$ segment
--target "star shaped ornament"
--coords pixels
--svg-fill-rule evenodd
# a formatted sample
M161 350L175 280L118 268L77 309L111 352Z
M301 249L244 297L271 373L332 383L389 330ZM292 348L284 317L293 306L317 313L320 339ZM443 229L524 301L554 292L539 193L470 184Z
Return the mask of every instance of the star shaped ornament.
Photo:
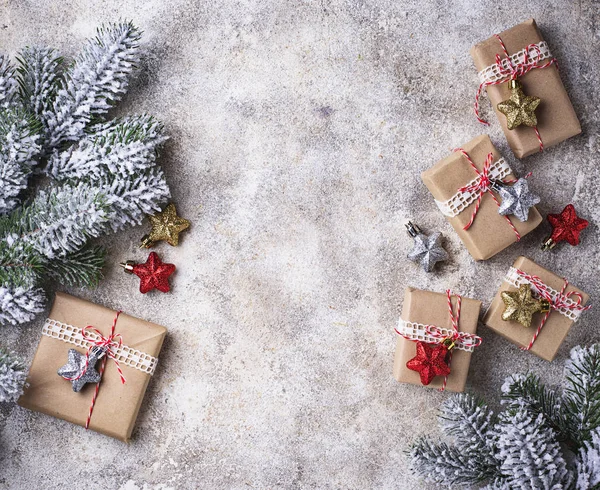
M511 80L509 86L511 93L510 98L498 104L497 109L506 116L508 129L511 130L521 125L533 127L537 126L537 120L535 112L541 101L538 97L525 95L519 82L515 80Z
M560 214L549 214L547 218L553 229L551 236L545 242L542 248L545 250L553 248L559 241L566 241L571 245L575 246L579 244L580 240L579 233L589 225L588 221L577 216L576 210L572 204L568 204Z
M440 232L436 232L429 236L422 233L419 227L409 222L406 225L408 232L414 239L414 247L407 257L412 261L420 263L423 268L426 272L431 272L434 268L437 262L444 261L449 258L448 254L442 245L443 237Z
M502 200L501 204L498 210L499 214L504 215L514 215L519 221L524 222L528 220L529 209L540 202L540 198L536 195L530 192L526 178L520 178L512 186L500 184L496 189Z
M96 348L91 349L86 370L86 356L75 349L69 349L68 354L68 363L64 365L56 372L62 377L72 382L72 388L74 392L78 392L83 388L85 384L90 383L97 384L101 379L101 375L95 368L96 363L104 356L105 352L102 348Z
M532 294L532 290L528 284L522 284L517 291L502 291L501 298L505 305L505 309L502 315L503 321L516 321L526 327L530 327L532 322L533 315L538 312L548 312L550 307L548 301L535 299Z
M442 344L438 344L433 347L424 342L416 341L416 356L408 361L406 365L408 369L419 372L422 385L429 385L436 376L446 376L450 374L450 368L447 362L447 356L449 351L446 345Z
M170 292L169 276L176 270L175 265L162 262L159 257L155 252L151 252L145 264L137 264L131 261L119 264L124 268L126 272L136 274L140 279L140 292L144 294L154 289L164 292Z
M150 248L157 242L163 240L173 246L177 246L179 242L179 233L189 228L191 222L178 216L175 205L171 203L167 206L165 210L153 216L149 216L148 218L152 227L150 233L142 238L141 248Z

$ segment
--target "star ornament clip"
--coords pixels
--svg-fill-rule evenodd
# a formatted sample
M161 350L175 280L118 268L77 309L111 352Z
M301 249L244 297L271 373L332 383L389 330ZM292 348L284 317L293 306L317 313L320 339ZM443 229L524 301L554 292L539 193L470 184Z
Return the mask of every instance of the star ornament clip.
M550 304L546 299L538 300L533 297L531 287L527 284L522 284L517 291L502 291L501 298L505 305L505 309L502 315L502 320L507 321L516 321L527 328L531 326L532 320L534 314L540 312L544 313L550 311Z
M428 386L436 376L448 376L450 373L450 368L448 362L448 354L451 347L445 343L438 344L433 347L426 343L421 341L416 341L416 356L408 361L406 365L408 369L418 372L420 376L421 383Z
M179 242L179 234L190 227L190 222L186 219L179 217L177 213L175 205L172 203L166 207L164 211L158 213L148 218L152 227L150 233L144 236L141 243L140 248L151 248L158 241L165 241L172 246L177 246Z
M140 279L140 292L144 294L154 289L158 290L165 293L170 291L169 277L175 272L176 267L172 264L162 262L158 255L154 252L150 252L146 263L136 263L130 260L119 264L127 273L137 275Z
M538 97L525 95L520 84L517 80L513 79L509 81L509 88L511 92L510 98L497 104L497 109L506 116L508 129L511 130L521 125L532 127L537 126L537 119L535 112L541 101Z
M439 231L428 236L423 234L420 228L409 221L405 226L410 236L414 238L414 246L412 251L408 254L408 258L413 261L419 263L426 272L432 272L437 262L444 261L449 258L448 254L442 245L443 237Z
M552 227L552 234L544 242L541 249L545 251L555 247L558 242L565 241L573 246L577 246L580 242L580 232L589 226L589 221L579 217L573 205L569 203L560 214L549 214L547 218Z
M98 361L104 357L106 350L96 345L90 352L86 368L86 356L75 349L69 349L67 363L57 370L57 374L67 380L71 381L73 392L79 392L88 383L96 384L100 382L101 376L95 367Z
M507 185L499 181L494 181L492 187L499 195L501 199L501 203L498 209L499 215L514 215L519 221L524 222L528 220L529 209L540 202L539 196L533 194L529 189L528 183L525 178L520 178L512 185Z

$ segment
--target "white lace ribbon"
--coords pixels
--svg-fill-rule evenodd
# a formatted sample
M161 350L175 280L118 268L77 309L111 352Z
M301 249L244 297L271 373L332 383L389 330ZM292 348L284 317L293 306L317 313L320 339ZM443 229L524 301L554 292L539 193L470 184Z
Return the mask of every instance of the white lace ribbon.
M397 333L410 340L421 341L428 343L435 344L440 342L440 339L431 335L427 330L426 325L407 321L400 318L396 329ZM467 338L463 340L457 340L454 348L469 352L473 352L477 341L475 338ZM454 331L450 329L435 327L443 336L452 337Z
M526 278L519 274L516 268L511 267L504 278L505 282L516 288L524 284L528 284L531 285L531 282ZM553 309L566 317L570 319L574 322L578 319L582 311L581 309L571 309L563 307L559 307L561 308ZM554 303L559 296L560 292L546 285L548 292L552 298ZM562 298L560 300L569 305L574 305L577 303L569 298ZM532 287L532 293L534 297L538 298L540 297L535 287Z
M457 216L469 206L477 200L479 193L474 191L459 192L459 191L446 201L441 201L435 200L435 203L443 214L448 217L453 217ZM491 180L502 180L512 172L505 159L502 157L492 163L490 169L489 176ZM474 185L480 177L476 177L463 187L468 187Z
M123 345L119 347L113 347L114 359L120 363L148 374L153 375L159 359L140 351ZM46 320L42 330L43 335L63 341L87 349L94 344L84 338L80 328L48 318ZM95 340L100 338L94 331L86 331L86 336Z
M507 78L510 75L503 75L500 71L499 66L495 63L480 71L479 74L480 82L488 84ZM542 41L530 47L528 55L529 59L538 61L542 61L553 57L546 42ZM513 65L516 65L522 62L526 53L526 48L524 48L510 56ZM508 69L510 66L509 58L504 58L501 63L503 69Z

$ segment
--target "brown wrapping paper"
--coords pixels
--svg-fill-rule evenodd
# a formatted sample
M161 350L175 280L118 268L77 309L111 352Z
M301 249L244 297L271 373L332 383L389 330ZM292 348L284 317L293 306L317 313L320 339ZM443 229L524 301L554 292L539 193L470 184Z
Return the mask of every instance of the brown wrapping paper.
M405 291L405 297L401 316L403 320L424 324L435 325L441 328L452 328L448 307L446 294L431 292L408 287ZM406 339L398 334L393 370L394 377L400 382L414 384L422 386L419 373L408 369L405 364L416 355L416 342ZM447 381L446 389L455 392L464 392L472 353L454 348L450 365L451 371ZM478 319L481 306L481 302L473 299L463 297L459 325L459 331L475 334L477 329ZM442 388L444 376L438 376L426 387L433 388ZM456 297L453 296L452 301L456 308Z
M57 417L85 427L95 385L87 384L78 394L72 391L71 383L58 375L57 370L66 363L69 349L74 348L85 354L84 349L58 339L42 336L29 373L28 380L29 386L19 400L19 404L23 407ZM121 363L121 367L127 383L122 384L115 363L112 359L108 359L89 427L90 429L118 439L128 443L151 375ZM98 329L105 337L109 334L116 312L104 307L61 293L57 293L49 318L81 328L91 325ZM132 317L122 313L117 322L115 332L122 334L123 344L155 357L158 357L166 332L164 327Z
M553 65L546 68L537 68L519 78L525 94L539 97L541 102L536 111L539 132L545 149L555 145L581 132L581 127L568 95L562 83L557 68ZM512 150L519 159L540 151L539 142L533 128L521 126L509 131L506 116L497 110L497 104L509 98L510 94L507 82L487 87L488 96ZM499 34L510 56L532 43L544 41L534 19L530 19ZM478 72L495 63L496 53L505 58L499 41L494 36L474 46L470 51Z
M475 260L484 260L489 258L506 248L516 241L516 235L504 217L498 213L498 207L490 194L486 193L482 199L481 205L473 224L468 230L464 230L464 226L469 222L476 204L472 203L457 216L447 218ZM468 184L476 175L473 169L465 157L459 152L454 152L421 174L422 179L436 200L443 201L450 199L460 188ZM487 135L482 135L461 146L469 155L479 170L483 168L488 153L493 152L495 161L501 157ZM522 237L533 230L542 222L542 218L536 208L532 207L529 212L528 222L521 222L512 216L508 216ZM506 179L514 179L515 175L509 174Z
M484 323L494 331L520 347L526 347L531 340L542 319L544 314L538 312L534 315L531 327L527 328L514 321L504 321L501 317L505 307L500 295L502 291L514 291L518 289L504 281L484 317ZM574 322L557 311L552 311L541 332L530 351L545 360L552 361ZM538 265L525 257L519 257L512 266L532 275L536 275L548 286L558 291L563 287L564 279ZM582 306L590 299L588 295L579 289L569 284L565 292L578 291L583 297Z

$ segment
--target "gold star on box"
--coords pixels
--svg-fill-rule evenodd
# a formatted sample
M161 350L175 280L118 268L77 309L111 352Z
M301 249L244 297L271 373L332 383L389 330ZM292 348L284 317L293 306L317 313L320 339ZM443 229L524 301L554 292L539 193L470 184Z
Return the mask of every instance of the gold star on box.
M540 312L547 312L549 309L549 303L545 300L538 300L533 298L531 289L528 284L522 284L517 291L512 292L508 291L502 291L501 297L505 305L505 309L502 315L502 319L506 321L516 321L526 327L531 327L533 314Z
M170 203L165 210L153 216L148 216L152 227L150 233L142 238L141 248L150 248L158 241L164 240L172 246L177 246L179 241L179 233L189 228L191 222L178 216L175 205Z
M508 129L511 130L521 125L524 125L532 127L537 126L537 120L535 112L541 101L538 97L525 95L519 82L511 79L509 87L511 90L511 95L509 99L499 103L496 108L501 112L506 115Z

